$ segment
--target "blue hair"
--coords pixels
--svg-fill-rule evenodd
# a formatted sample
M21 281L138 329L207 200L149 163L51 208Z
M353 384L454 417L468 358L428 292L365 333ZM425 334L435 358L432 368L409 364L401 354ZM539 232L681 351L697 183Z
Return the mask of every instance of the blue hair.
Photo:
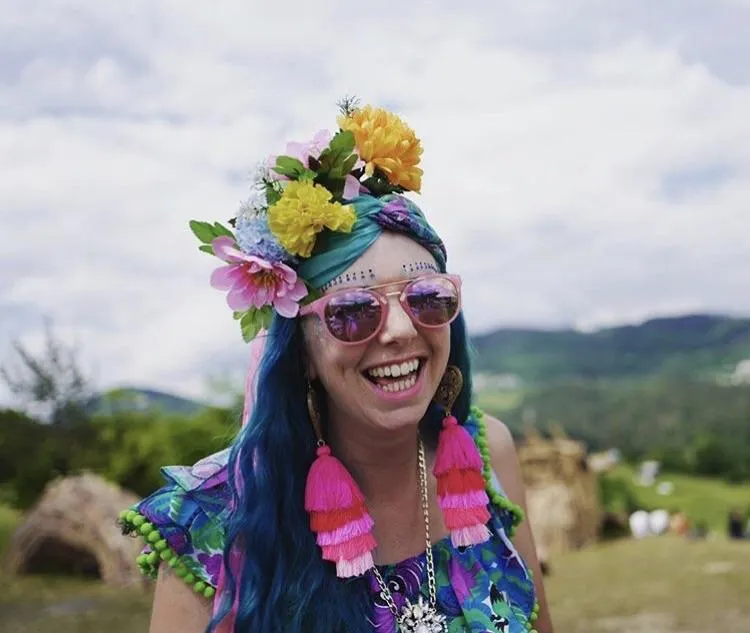
M228 519L224 560L229 562L229 553L235 543L240 543L244 558L240 578L236 579L225 563L228 590L223 593L219 612L207 629L211 633L229 610L238 580L241 591L235 625L238 632L273 633L283 629L286 633L368 633L372 630L368 620L372 609L368 584L365 578L341 579L336 576L334 565L322 559L304 507L304 492L307 473L315 457L315 439L306 405L307 385L301 323L276 315L270 329L265 352L259 368L257 397L251 419L234 441L229 462L230 483L235 510ZM464 376L463 388L453 408L454 415L460 420L468 418L471 401L471 373L465 322L461 313L451 326L449 363L458 367ZM432 403L420 425L426 437L435 441L444 414Z

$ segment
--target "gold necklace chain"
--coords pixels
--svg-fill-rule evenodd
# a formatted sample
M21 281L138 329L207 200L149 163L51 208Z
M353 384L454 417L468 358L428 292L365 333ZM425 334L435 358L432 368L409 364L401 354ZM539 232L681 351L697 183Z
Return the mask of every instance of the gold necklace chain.
M429 600L429 604L434 610L436 603L436 581L432 547L430 531L429 508L429 501L427 487L427 473L424 446L421 438L419 438L418 453L418 468L421 499L425 528L425 550L426 556ZM398 621L400 617L399 611L391 593L377 567L372 568L376 579L381 589L382 595L388 608Z

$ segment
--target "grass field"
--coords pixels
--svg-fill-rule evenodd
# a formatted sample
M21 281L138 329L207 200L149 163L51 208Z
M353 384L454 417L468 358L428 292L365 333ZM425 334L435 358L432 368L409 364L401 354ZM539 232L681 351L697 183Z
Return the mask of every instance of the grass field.
M750 632L750 543L733 543L720 539L692 542L674 537L661 537L640 541L624 540L565 555L553 561L552 575L547 579L547 590L557 633L712 633L721 631ZM147 632L150 594L139 590L115 591L96 583L50 578L28 578L12 580L0 575L0 632L7 633L140 633Z
M522 402L524 394L523 390L519 389L507 390L494 390L480 391L476 393L477 404L480 408L488 412L502 417L502 413L514 409Z
M18 512L4 505L0 504L0 560L2 560L5 550L12 532L16 525L20 517Z
M658 478L657 482L672 482L674 489L670 495L658 495L656 484L652 487L641 487L634 483L634 470L626 465L621 465L605 475L608 480L617 484L633 498L639 507L647 509L664 508L672 513L679 512L685 513L692 523L704 523L712 530L723 533L726 529L728 514L732 508L739 508L743 513L750 509L750 483L730 484L718 479L701 478L675 474L666 474ZM609 510L621 510L615 507Z
M643 505L684 511L694 520L705 520L716 530L710 539L695 541L669 536L634 541L628 539L605 543L551 560L552 573L546 582L550 605L557 633L704 633L717 631L750 632L750 542L729 542L723 538L726 510L733 505L744 507L750 502L750 486L731 486L722 482L678 476L665 478L674 483L676 491L669 497L658 496L654 490L632 486L632 470L622 466L609 475L621 480ZM140 589L114 590L95 582L59 577L35 577L11 578L0 572L0 633L142 633L148 630L150 591ZM0 557L19 518L18 513L0 506Z

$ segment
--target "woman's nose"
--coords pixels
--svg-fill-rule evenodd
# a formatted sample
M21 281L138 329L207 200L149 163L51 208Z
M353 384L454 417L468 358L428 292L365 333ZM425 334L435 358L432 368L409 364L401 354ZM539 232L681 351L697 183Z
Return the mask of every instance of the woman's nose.
M410 339L416 335L417 331L412 320L401 304L397 295L388 296L388 313L383 328L380 333L380 341L385 344L393 341Z

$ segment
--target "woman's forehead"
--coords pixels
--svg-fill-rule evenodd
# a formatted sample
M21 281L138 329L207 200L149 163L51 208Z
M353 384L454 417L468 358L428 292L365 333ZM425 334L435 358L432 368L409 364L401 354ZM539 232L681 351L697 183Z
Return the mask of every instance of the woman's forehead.
M346 286L367 286L394 282L419 276L431 272L439 272L435 260L429 251L407 236L393 233L383 233L366 252L338 277L325 286L325 290Z

